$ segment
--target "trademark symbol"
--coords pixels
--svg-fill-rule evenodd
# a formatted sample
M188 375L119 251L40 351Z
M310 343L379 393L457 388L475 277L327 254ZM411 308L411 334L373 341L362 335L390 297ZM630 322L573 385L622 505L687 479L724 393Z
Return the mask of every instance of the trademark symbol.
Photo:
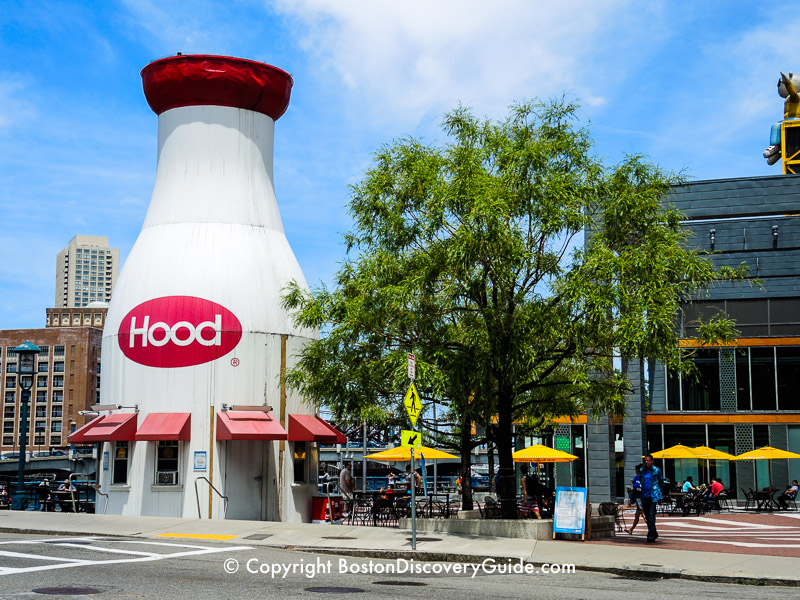
M235 367L239 366L240 362L241 361L237 358L232 358L231 360L231 364L234 368Z

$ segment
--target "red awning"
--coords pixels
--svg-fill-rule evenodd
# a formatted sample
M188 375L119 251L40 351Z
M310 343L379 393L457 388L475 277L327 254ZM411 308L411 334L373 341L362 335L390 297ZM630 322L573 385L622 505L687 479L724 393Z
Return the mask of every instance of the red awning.
M291 441L314 441L324 443L333 443L346 444L347 440L345 436L324 420L313 415L297 415L289 414L289 435L288 439Z
M78 442L91 443L110 441L133 441L136 435L137 415L135 414L115 414L107 415L97 418L68 437L68 441L72 443Z
M255 411L229 411L217 413L217 424L216 439L221 441L228 440L287 440L287 433L271 413L267 413Z
M149 413L145 418L142 424L137 431L136 436L136 441L152 441L175 440L187 441L190 440L190 427L191 413Z
M103 417L101 416L97 416L75 431L68 435L67 440L70 443L82 443L85 441L83 435L88 431L96 425Z

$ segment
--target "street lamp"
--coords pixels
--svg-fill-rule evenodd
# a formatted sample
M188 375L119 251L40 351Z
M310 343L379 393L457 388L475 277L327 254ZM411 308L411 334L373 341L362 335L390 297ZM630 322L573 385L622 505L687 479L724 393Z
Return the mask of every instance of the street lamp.
M28 341L13 349L18 356L18 380L21 391L21 402L19 436L19 459L17 488L10 507L14 510L25 510L27 503L24 490L24 478L25 462L28 428L28 403L30 399L30 391L33 384L33 377L35 370L35 357L42 349Z

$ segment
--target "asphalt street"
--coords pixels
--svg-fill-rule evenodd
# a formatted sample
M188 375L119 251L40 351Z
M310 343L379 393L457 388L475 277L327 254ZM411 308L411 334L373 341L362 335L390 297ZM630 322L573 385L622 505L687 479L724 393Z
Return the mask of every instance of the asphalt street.
M550 568L560 573L543 573L539 566L534 573L498 572L524 568L519 562L491 562L482 566L457 563L431 563L403 560L375 560L288 551L266 547L192 540L44 536L5 534L0 537L0 598L17 600L26 598L185 599L321 598L355 596L359 598L400 598L433 600L449 598L519 598L612 600L650 598L714 598L729 597L792 598L797 588L761 587L645 577L632 578L597 572L569 572L559 564Z

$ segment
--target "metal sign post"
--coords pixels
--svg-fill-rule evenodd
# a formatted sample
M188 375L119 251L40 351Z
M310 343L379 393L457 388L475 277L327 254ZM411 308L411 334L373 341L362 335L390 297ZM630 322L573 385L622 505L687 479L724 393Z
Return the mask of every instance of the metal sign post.
M415 492L416 485L415 484L415 452L413 448L411 450L411 475L409 484L411 488L411 504L412 526L412 535L411 544L412 550L416 550L416 515Z
M404 401L414 431L416 431L416 423L421 410L421 402L418 393L414 384L415 378L415 354L408 353L408 376L410 381L410 385ZM416 486L415 465L415 454L414 447L411 447L411 470L409 484L411 491L411 501L412 535L411 544L412 550L416 550L416 515L415 490Z

